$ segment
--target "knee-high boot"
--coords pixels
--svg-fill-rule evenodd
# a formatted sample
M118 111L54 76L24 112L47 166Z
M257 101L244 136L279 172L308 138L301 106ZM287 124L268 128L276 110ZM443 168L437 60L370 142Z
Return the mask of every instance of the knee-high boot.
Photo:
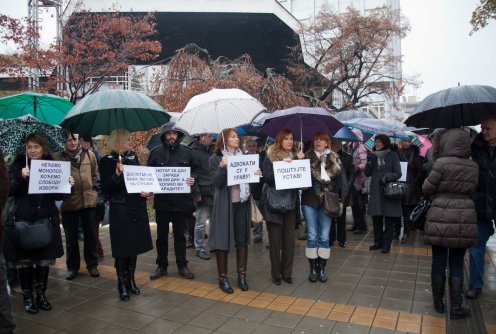
M248 248L244 247L242 248L238 248L236 249L237 261L237 265L238 281L237 279L238 287L243 291L247 291L249 288L246 280L247 260L247 249Z
M136 268L137 256L135 256L129 258L128 269L128 276L127 287L128 291L135 295L139 295L140 294L140 290L137 286L135 280L135 272Z
M115 258L115 264L118 282L118 286L117 286L120 299L123 301L129 301L129 294L127 288L128 274L128 259L126 258Z
M27 313L34 314L38 313L38 309L34 302L33 295L33 268L34 267L30 266L26 268L19 268L18 270L21 288L23 296L24 308Z
M446 277L443 275L435 275L431 277L431 279L432 291L434 303L434 307L438 313L444 313L445 309L444 297L445 289Z
M469 315L470 311L468 308L463 305L463 278L455 277L450 277L450 318L453 319L458 319Z
M318 280L323 283L326 282L327 282L328 279L326 275L326 269L327 259L324 259L319 257L318 260Z
M215 255L216 255L218 274L219 288L224 292L229 294L233 293L233 290L228 281L227 270L228 251L218 250L216 250Z
M317 282L318 275L317 270L318 272L318 263L317 261L318 257L317 248L307 248L309 247L305 248L305 254L308 259L310 267L310 271L309 273L308 280L313 283Z
M45 294L47 287L47 283L49 272L49 266L36 266L35 271L35 275L36 281L35 285L36 295L36 302L38 306L42 309L47 311L52 309L51 305L46 298Z

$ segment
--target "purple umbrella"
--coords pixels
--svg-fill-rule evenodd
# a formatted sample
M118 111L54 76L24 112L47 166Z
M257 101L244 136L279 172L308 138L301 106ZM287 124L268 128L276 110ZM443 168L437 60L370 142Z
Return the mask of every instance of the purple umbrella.
M332 137L338 131L345 126L345 125L332 116L326 109L317 107L304 107L298 106L290 108L276 111L267 116L260 130L264 133L275 138L280 130L285 128L290 130L293 132L295 140L305 142L312 139L313 134L318 131L322 131L328 134Z

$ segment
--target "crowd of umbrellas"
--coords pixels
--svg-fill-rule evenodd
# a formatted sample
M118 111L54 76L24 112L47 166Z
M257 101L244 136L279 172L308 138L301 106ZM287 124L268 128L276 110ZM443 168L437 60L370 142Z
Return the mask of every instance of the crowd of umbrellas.
M359 139L349 128L360 129L364 134L364 141L370 144L375 134L381 133L397 140L408 139L421 148L421 154L431 146L428 140L418 133L425 133L425 129L444 128L452 128L477 125L487 116L496 116L496 89L490 86L474 85L465 85L442 90L426 97L403 123L385 119L377 119L369 114L359 110L348 110L333 114L324 108L298 106L269 113L259 101L240 89L214 89L191 98L182 113L169 113L151 98L139 92L128 90L104 90L86 96L74 106L67 100L56 95L28 92L0 98L0 147L6 155L16 154L24 150L24 140L28 134L36 132L44 134L49 141L50 149L55 152L62 151L66 136L64 128L74 133L94 136L101 135L109 135L114 129L121 128L132 132L148 130L159 127L173 119L177 130L191 136L206 134L216 134L226 128L236 128L239 134L268 138L275 138L279 130L286 128L292 131L297 142L308 142L316 131L324 131L334 138L344 141L358 141ZM160 143L159 137L152 137L147 147L151 149Z

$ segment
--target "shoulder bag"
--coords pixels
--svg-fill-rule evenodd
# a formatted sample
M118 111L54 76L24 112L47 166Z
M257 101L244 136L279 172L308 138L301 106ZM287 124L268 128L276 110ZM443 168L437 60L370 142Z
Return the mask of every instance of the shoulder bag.
M14 229L15 243L17 248L24 250L33 250L42 248L50 244L52 240L52 224L51 219L47 218L42 218L32 222L24 221L14 221Z
M341 216L343 207L338 194L335 193L327 190L326 189L323 193L323 205L325 213L328 217L332 218L336 218Z
M295 209L296 195L296 190L292 189L276 190L275 187L268 187L267 194L267 205L269 210L276 213L286 213L291 211Z
M431 205L431 201L430 199L426 197L422 197L419 202L412 211L409 218L414 225L416 227L421 230L425 229L423 228L425 223L426 215Z
M394 182L389 182L385 183L383 187L384 197L390 199L400 199L406 195L407 191L407 184L403 182L397 181L392 181Z
M257 225L263 222L263 216L258 207L252 196L251 198L251 221L253 225Z

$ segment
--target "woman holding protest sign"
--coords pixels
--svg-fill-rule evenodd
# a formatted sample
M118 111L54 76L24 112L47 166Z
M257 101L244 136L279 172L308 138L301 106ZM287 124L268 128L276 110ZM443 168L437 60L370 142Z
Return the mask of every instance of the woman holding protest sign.
M228 156L242 156L243 152L239 148L239 138L235 129L229 128L221 131L217 137L216 144L212 155L209 160L210 173L214 189L214 200L210 225L209 238L209 247L215 251L217 263L219 288L224 292L230 294L233 290L228 281L227 270L228 265L227 260L229 251L234 245L236 249L237 269L238 276L237 285L243 291L248 291L248 285L246 280L247 260L247 249L250 238L251 220L251 197L249 183L227 186L228 162ZM254 174L261 176L261 172L259 168Z
M332 222L330 217L326 215L324 208L323 201L324 191L330 191L337 194L340 194L340 183L341 163L338 155L331 150L331 141L329 135L321 131L317 131L313 136L310 148L305 154L305 158L310 159L312 186L303 191L301 202L307 226L307 242L305 254L309 261L310 267L310 273L307 279L312 283L317 281L326 282L327 278L325 271L326 266L330 253L329 236Z
M5 228L4 243L3 247L4 255L10 265L18 269L19 276L24 303L24 308L27 313L34 314L38 313L38 308L48 311L52 308L45 295L49 271L49 266L55 264L55 259L64 255L61 234L59 212L55 202L64 198L64 194L28 194L31 160L53 160L47 139L42 134L34 133L27 136L26 141L26 151L17 156L9 169L9 195L14 197L14 202L7 217ZM42 222L47 220L51 223L48 227L52 236L46 239L48 243L40 248L36 248L21 244L18 238L15 225L19 222ZM35 279L36 300L33 297L33 275ZM72 176L68 178L70 186L74 186L74 180Z
M100 161L100 171L102 187L102 191L109 202L109 215L110 235L112 255L115 259L115 265L118 281L118 288L119 296L122 301L129 301L130 294L139 295L140 291L136 285L134 276L136 267L137 255L141 254L153 249L147 209L147 198L152 194L147 192L135 193L128 193L123 175L124 165L140 165L137 157L131 146L130 133L123 129L116 129L111 133L109 140L110 154L103 157Z
M300 159L304 158L303 152L297 149L294 145L293 133L287 129L281 129L276 136L275 143L268 148L266 157L263 163L262 170L266 184L263 190L261 200L261 211L265 219L269 238L270 250L271 272L273 284L281 285L281 279L290 284L292 283L292 272L294 256L295 236L296 206L297 189L281 190L276 190L273 163L277 161L283 161L290 163L295 159ZM289 200L289 205L281 206L276 202Z

